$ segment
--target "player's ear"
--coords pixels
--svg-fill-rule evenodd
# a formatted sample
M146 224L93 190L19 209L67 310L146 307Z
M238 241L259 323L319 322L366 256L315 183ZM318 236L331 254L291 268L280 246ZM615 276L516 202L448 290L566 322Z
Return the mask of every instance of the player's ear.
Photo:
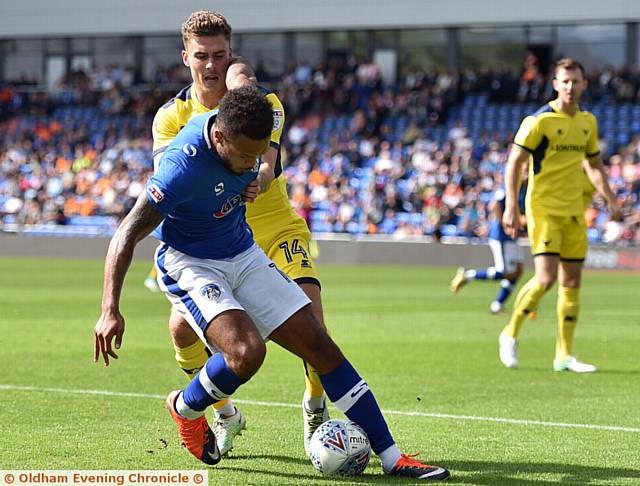
M182 50L181 52L181 56L184 64L185 66L189 67L189 60L188 53L186 50Z
M213 140L219 145L224 145L225 139L225 138L221 130L217 129L214 124L214 126L212 129L213 136Z

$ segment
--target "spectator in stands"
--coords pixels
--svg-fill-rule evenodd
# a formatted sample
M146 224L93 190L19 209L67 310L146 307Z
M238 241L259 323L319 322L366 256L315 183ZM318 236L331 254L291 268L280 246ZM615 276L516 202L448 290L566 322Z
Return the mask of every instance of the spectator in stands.
M483 238L486 226L486 208L491 192L502 184L500 169L506 159L508 132L474 131L466 106L459 103L466 96L488 96L495 101L516 101L519 82L535 79L535 62L528 57L521 78L502 67L470 69L461 72L428 73L416 67L409 69L397 86L385 86L375 63L349 56L326 59L315 65L304 63L291 67L279 90L288 109L288 132L284 143L289 160L284 165L299 212L308 214L311 225L326 230L351 211L359 232L396 231L407 234L416 229L396 220L402 212L421 214L421 231L430 235L446 224L446 234L464 234ZM0 218L6 221L52 221L66 205L69 215L82 213L120 217L131 207L133 193L150 171L150 116L170 94L154 87L148 93L122 87L140 81L127 66L105 66L69 74L55 94L19 92L15 83L0 86ZM606 211L597 197L589 211L592 240L599 241L605 234L618 244L637 244L640 183L640 144L636 137L623 144L610 138L601 140L601 152L609 164L609 174L625 215L621 231L605 231ZM607 67L589 73L592 103L637 100L640 78L636 69ZM159 67L151 79L163 83L182 83L188 74L182 66ZM385 223L385 209L392 209L394 221ZM550 97L547 80L539 99ZM635 113L619 115L631 125ZM446 120L453 106L456 121ZM324 212L313 219L314 210Z

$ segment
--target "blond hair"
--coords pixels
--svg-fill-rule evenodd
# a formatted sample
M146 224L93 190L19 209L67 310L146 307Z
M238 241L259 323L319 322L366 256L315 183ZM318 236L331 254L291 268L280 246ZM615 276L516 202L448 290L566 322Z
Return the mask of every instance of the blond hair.
M218 13L205 10L201 10L191 13L181 27L181 32L185 48L189 39L196 37L224 35L228 42L230 42L232 30L225 17Z
M579 62L573 59L566 57L568 58L563 58L556 61L554 71L554 75L556 75L560 69L571 70L576 70L576 69L581 71L583 78L585 75L585 71L583 65Z

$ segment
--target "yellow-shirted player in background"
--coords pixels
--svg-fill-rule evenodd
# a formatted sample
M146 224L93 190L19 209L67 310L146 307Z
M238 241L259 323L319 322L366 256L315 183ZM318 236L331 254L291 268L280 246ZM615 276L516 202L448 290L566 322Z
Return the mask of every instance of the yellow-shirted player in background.
M579 362L573 355L574 334L579 312L579 292L582 270L588 247L584 214L583 160L588 160L588 175L597 190L605 197L610 215L615 218L619 214L615 196L610 188L599 151L597 122L593 114L579 109L580 97L587 85L582 64L567 58L556 62L553 85L558 94L557 98L523 121L516 135L506 168L506 204L503 221L506 230L515 236L520 226L520 218L517 197L520 185L521 166L529 161L528 187L525 207L528 234L534 259L535 275L519 290L510 320L499 337L499 357L507 368L518 368L517 339L523 322L530 313L535 311L542 296L558 281L557 317L558 325L555 357L552 368L556 371L590 372L597 371L595 366Z
M230 43L231 28L222 15L208 11L198 11L190 15L182 26L184 49L182 53L183 63L190 68L193 84L185 88L158 110L153 123L153 138L154 164L158 162L163 152L180 130L192 117L215 109L227 90L248 83L255 83L255 77L246 64L233 59ZM253 231L256 242L276 265L298 284L312 301L312 309L319 322L324 323L319 282L309 250L310 232L305 221L297 214L289 202L280 157L280 143L285 117L282 105L276 94L268 92L267 97L273 106L274 124L269 151L262 157L258 176L259 194L253 203L247 204L247 220ZM191 379L207 361L209 352L183 317L174 311L169 326L179 365ZM304 442L307 451L308 440L315 429L328 418L324 390L315 371L305 363L306 388L303 400ZM231 448L233 439L245 426L245 418L229 399L214 404L217 424L214 431L221 453L225 454Z

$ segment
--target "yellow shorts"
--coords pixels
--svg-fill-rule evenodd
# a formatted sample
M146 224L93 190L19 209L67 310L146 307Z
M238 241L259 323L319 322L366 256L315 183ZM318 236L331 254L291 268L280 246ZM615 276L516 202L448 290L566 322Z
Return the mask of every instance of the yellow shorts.
M529 239L531 243L531 255L559 255L562 260L585 260L588 248L586 225L583 214L572 216L564 216L546 215L534 216L527 213L527 226Z
M315 269L315 265L309 249L309 243L311 239L311 235L305 221L298 216L294 217L282 217L278 216L268 222L263 218L249 221L256 241L270 259L276 263L277 267L298 283L313 283L320 286L320 282Z

